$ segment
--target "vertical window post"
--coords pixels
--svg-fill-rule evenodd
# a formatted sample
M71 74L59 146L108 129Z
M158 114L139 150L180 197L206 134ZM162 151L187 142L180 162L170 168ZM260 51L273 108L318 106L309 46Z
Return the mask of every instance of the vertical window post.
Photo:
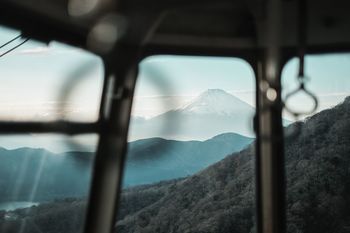
M269 0L266 6L265 37L262 38L265 48L263 54L259 57L258 68L258 100L258 133L257 166L257 177L258 233L281 233L285 232L285 191L283 143L283 131L281 113L282 112L280 74L281 74L280 43L281 23L282 19L281 14L281 0Z
M123 170L127 144L127 135L134 87L136 76L136 69L134 64L136 60L133 48L131 51L127 50L119 56L113 57L107 63L111 62L106 70L108 82L104 95L105 99L102 105L104 109L101 110L102 122L102 127L98 149L94 166L93 176L84 233L110 233L115 225L117 205L119 197L121 186Z

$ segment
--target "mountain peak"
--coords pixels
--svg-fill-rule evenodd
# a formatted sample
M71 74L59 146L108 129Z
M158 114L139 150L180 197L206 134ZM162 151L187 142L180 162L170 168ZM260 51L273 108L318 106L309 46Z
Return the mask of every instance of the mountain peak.
M204 98L207 97L212 97L225 96L229 97L227 96L234 96L225 91L221 89L207 89L207 90L201 93L198 97Z
M253 136L252 123L252 119L255 113L255 109L250 105L231 94L221 89L209 89L192 99L190 103L179 108L171 110L155 117L146 120L141 124L131 124L131 136L133 140L137 139L155 137L160 137L168 139L183 140L206 140L216 135L226 132L234 132L242 135Z
M193 99L190 103L179 109L180 111L185 113L208 114L230 115L235 114L240 111L247 111L249 112L254 111L252 107L238 98L231 94L221 89L208 89L200 94L199 96Z
M221 89L208 89L205 91L201 93L204 94L230 94L225 91Z

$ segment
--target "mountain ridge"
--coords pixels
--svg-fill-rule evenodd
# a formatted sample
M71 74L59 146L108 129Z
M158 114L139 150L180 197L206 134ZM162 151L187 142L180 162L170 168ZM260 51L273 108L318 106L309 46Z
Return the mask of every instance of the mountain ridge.
M128 157L126 161L126 168L124 176L125 180L124 185L129 186L157 182L159 181L159 176L166 180L183 177L190 175L221 159L225 156L233 151L241 151L255 139L232 133L224 133L205 141L180 141L157 138L139 140L129 144L129 148Z
M94 153L73 151L61 153L53 153L47 150L40 148L26 148L26 147L10 150L0 147L0 176L2 179L0 182L0 200L5 201L49 201L57 198L74 197L80 197L87 195L91 176L92 166L94 159ZM210 140L206 142L192 141L171 141L159 138L153 139L147 139L134 142L128 143L129 150L126 161L126 170L124 178L124 185L127 186L158 182L162 179L170 179L182 177L189 175L209 164L218 160L225 156L227 151L238 150L242 149L254 139L236 136L230 140L225 134L221 141ZM207 152L207 156L202 156L200 162L192 165L187 161L198 161L199 151ZM220 152L214 157L210 155L215 153L205 148L209 147L220 148ZM173 171L171 176L161 176L167 171ZM32 198L30 193L36 193ZM220 134L216 137L221 138Z

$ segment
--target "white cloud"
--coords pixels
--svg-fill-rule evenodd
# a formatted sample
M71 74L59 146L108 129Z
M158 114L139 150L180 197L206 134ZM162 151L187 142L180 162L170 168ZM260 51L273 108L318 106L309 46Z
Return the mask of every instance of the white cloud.
M36 48L32 48L20 50L16 51L15 54L31 55L36 54L47 54L51 52L51 49L48 47L34 47Z

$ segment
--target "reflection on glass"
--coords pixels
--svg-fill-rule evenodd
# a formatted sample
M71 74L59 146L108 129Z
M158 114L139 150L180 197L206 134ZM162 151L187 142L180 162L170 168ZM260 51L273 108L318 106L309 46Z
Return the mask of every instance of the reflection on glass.
M241 59L226 58L170 56L156 56L145 59L140 65L140 72L136 90L129 135L129 146L123 183L124 188L115 232L237 232L250 232L254 227L254 202L253 163L254 152L252 144L254 135L251 125L252 118L255 112L254 101L255 94L253 73L250 67Z
M84 220L86 205L86 200L89 190L93 163L97 141L97 135L91 135L70 137L61 135L24 135L12 136L12 144L10 139L5 147L0 147L0 232L81 232ZM6 137L2 136L1 141L6 140Z
M103 77L103 65L100 58L84 50L72 47L56 42L52 42L46 44L30 39L27 43L2 57L0 61L0 120L23 121L46 121L59 120L82 121L96 121L98 116L98 111L101 97ZM14 31L0 26L0 45L4 44L19 35L20 31ZM18 39L0 49L0 54L2 54L24 40Z
M314 115L305 116L300 122L291 124L286 130L285 154L286 158L287 186L287 222L288 232L316 233L341 232L350 232L349 222L350 218L349 206L350 200L350 160L349 156L350 150L350 78L350 54L335 54L320 56L306 56L306 73L309 77L307 87L315 93L321 105ZM294 58L286 66L283 72L283 86L286 93L294 88L297 68L297 62ZM294 109L308 108L309 103L306 96L299 95L290 103ZM297 123L300 127L296 134L291 134ZM286 112L284 117L294 121Z

